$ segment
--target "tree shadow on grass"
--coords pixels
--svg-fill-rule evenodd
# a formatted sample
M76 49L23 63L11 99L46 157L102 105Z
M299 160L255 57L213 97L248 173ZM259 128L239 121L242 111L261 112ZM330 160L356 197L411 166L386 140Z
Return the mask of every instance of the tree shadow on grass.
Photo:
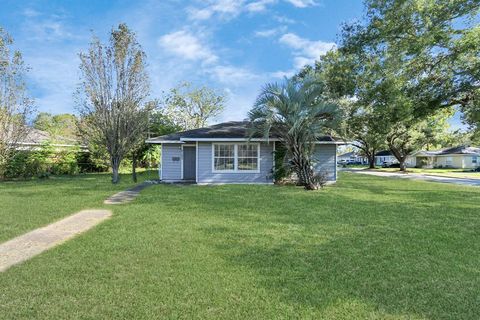
M320 315L339 301L361 301L370 306L382 317L389 315L438 319L474 319L479 313L478 301L480 289L479 273L480 245L477 231L480 226L474 203L479 197L477 192L472 191L472 198L465 200L465 194L451 192L450 188L430 189L426 187L418 198L419 190L406 190L386 187L384 192L398 191L397 197L382 204L382 199L357 198L351 194L331 193L319 194L317 201L322 205L311 204L313 193L295 193L279 189L281 202L275 207L262 207L253 196L246 203L247 208L237 209L236 213L225 216L227 223L206 228L201 231L214 235L210 244L228 262L254 271L261 286L272 291L287 303L303 308L316 310ZM212 215L223 216L226 212L215 209L215 205L205 203L200 206ZM224 203L227 208L233 204L225 199ZM408 203L417 197L416 203ZM251 213L257 206L257 214Z

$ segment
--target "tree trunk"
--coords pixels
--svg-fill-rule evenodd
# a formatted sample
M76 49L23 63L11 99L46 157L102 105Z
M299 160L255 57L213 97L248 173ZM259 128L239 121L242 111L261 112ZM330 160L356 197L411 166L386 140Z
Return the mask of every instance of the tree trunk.
M369 168L370 169L374 169L375 167L375 155L370 155L372 156L368 156Z
M310 166L309 162L304 160L303 162L302 160L302 165L299 169L298 172L299 170L300 181L302 181L302 185L304 186L305 190L316 190L318 189L318 185L314 182L314 177L313 172Z
M403 159L399 161L400 167L400 171L405 172L406 170L406 166L405 159Z
M132 179L134 183L137 183L137 172L136 174L137 159L135 153L132 157Z
M119 157L112 157L111 161L112 171L112 182L113 184L117 184L120 180L119 173L119 168L121 160L120 161Z

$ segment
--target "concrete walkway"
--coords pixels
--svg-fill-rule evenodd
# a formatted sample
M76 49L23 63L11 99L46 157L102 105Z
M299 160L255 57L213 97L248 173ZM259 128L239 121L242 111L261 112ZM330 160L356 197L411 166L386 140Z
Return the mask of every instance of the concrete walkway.
M148 180L132 188L125 191L119 192L111 196L104 201L104 204L121 204L133 201L139 194L141 190L142 190L149 186L160 183L160 181L154 180Z
M407 179L427 181L456 184L459 185L480 186L480 179L457 178L440 176L430 175L415 173L384 172L371 170L343 170L345 171L357 173L382 177L387 177Z
M84 210L42 228L37 229L8 241L4 243L0 244L0 273L8 269L8 268L31 258L39 254L48 249L60 244L89 229L111 216L111 211L107 210Z

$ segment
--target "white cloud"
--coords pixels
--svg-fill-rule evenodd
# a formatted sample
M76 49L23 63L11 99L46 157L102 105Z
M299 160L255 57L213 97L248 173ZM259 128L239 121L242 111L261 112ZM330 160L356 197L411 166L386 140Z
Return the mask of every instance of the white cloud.
M243 11L244 0L210 0L207 5L201 8L188 7L187 10L190 19L195 20L205 20L210 19L213 15L217 14L222 18L231 18L235 17Z
M296 21L285 16L279 15L275 15L274 14L273 19L280 23L285 24L295 24L296 22Z
M36 9L29 8L25 8L22 13L25 16L29 18L39 16L40 14L41 13L35 10Z
M270 76L274 78L281 79L285 78L285 77L289 78L293 76L295 73L295 71L294 70L280 71L282 70L278 71L277 71L270 73Z
M316 1L312 0L284 0L286 1L294 6L298 8L304 8L317 5Z
M246 5L246 10L250 12L260 12L266 10L268 5L270 5L276 3L276 0L261 0L257 1L251 2Z
M255 32L255 36L258 37L265 37L265 38L274 36L278 34L283 33L287 30L287 27L285 26L280 26L280 27L269 29L259 30Z
M259 75L247 69L230 65L218 65L213 67L206 70L207 73L211 74L214 79L222 83L227 84L233 85L238 84L242 84L259 78Z
M329 51L335 48L336 44L332 42L312 41L308 39L302 38L297 35L293 33L287 33L282 36L279 40L279 42L293 49L294 59L294 64L295 68L300 69L305 65L314 63L315 60Z
M60 42L63 40L69 40L79 38L77 34L71 31L73 29L66 24L66 15L55 13L44 14L35 10L26 8L23 13L26 19L22 26L22 28L29 40L44 42Z
M218 60L218 56L214 54L212 50L207 45L202 42L200 38L185 30L182 30L163 35L158 41L159 45L164 49L182 59L194 61L200 61L204 63L211 64Z

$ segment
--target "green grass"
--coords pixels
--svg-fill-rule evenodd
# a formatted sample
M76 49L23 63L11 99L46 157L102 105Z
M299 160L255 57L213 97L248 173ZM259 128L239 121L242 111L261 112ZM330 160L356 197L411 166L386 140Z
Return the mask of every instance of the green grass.
M126 174L122 175L120 184L112 185L110 181L110 174L89 174L72 177L62 176L53 176L49 179L20 181L13 181L0 183L0 242L4 241L28 231L52 222L81 209L100 207L104 200L110 195L133 185L130 175ZM155 171L139 173L139 180L158 178Z
M416 173L420 173L428 175L442 176L456 178L480 179L480 172L475 172L470 169L450 169L440 168L436 169L418 168L407 168L407 172ZM398 172L400 168L376 168L375 170L379 171L390 172Z
M477 319L480 312L480 188L341 173L338 184L317 192L306 192L296 187L258 186L181 186L159 185L144 190L139 198L130 204L112 207L114 216L94 229L21 265L12 268L0 275L0 318L93 319L102 318L139 319L165 318L176 319L290 319L294 318L329 319ZM56 189L52 181L52 192Z

